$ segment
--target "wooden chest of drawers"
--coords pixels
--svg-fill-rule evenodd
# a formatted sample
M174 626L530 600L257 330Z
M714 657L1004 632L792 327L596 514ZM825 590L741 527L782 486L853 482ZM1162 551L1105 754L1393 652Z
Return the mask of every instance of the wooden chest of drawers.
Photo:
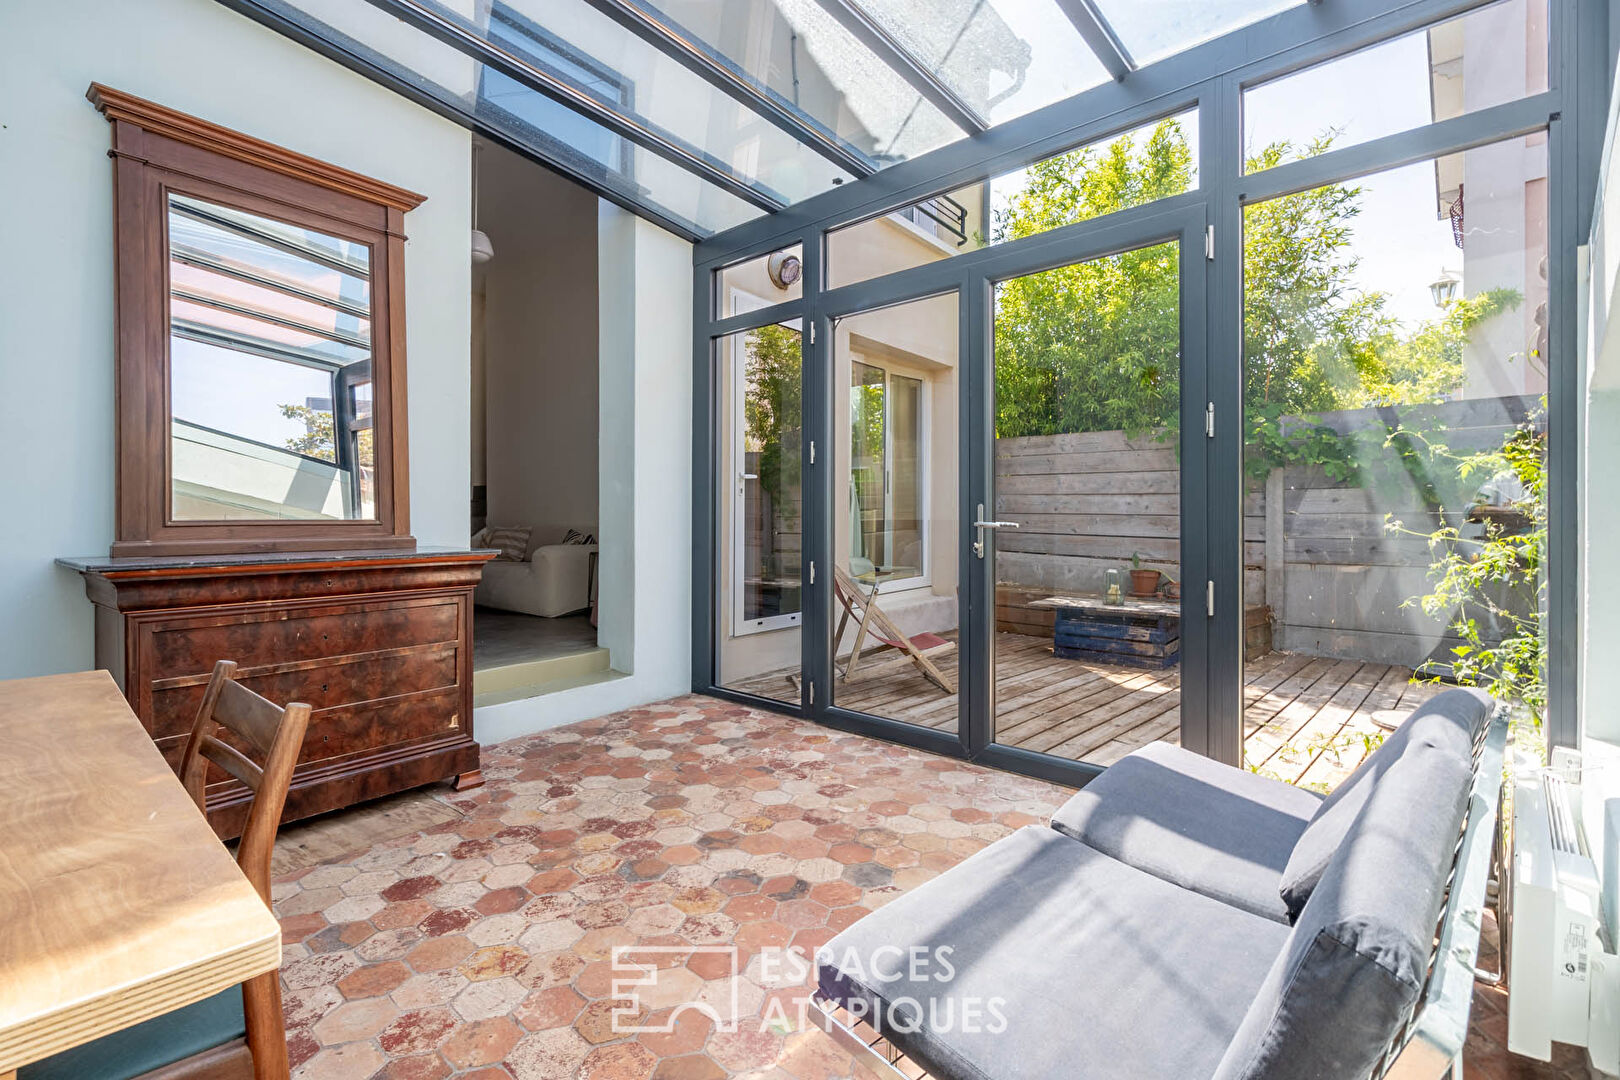
M276 703L305 701L315 708L285 810L284 821L314 815L433 781L454 777L460 787L478 783L478 751L472 724L472 594L491 552L420 550L416 552L222 556L185 559L61 560L82 573L95 610L96 664L112 672L135 711L171 764L177 763L213 664L220 659L236 660L239 680ZM250 794L242 784L218 771L208 786L209 821L224 839L239 834Z

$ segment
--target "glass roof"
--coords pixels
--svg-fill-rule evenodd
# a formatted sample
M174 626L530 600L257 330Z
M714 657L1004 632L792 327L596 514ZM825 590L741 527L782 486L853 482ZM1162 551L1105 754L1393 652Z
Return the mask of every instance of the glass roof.
M368 72L411 89L614 199L689 237L705 237L1051 104L1305 0L368 0L248 0L283 24L292 22Z

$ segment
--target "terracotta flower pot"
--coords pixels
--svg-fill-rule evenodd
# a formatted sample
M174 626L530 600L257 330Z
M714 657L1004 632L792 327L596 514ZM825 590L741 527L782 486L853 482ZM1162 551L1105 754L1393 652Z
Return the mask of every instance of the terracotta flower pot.
M1139 598L1150 598L1156 595L1161 575L1161 571L1154 569L1132 569L1130 572L1132 596Z

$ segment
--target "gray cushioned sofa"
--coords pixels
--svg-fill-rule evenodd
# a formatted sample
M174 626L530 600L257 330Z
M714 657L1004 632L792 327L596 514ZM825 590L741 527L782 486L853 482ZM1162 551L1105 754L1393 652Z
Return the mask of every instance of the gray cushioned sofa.
M1076 1080L1118 1078L1350 1080L1383 1073L1413 1031L1412 1017L1453 951L1462 961L1445 992L1469 983L1479 925L1453 945L1447 885L1483 904L1505 721L1476 690L1440 693L1406 720L1328 799L1163 744L1143 748L1103 772L1042 826L1025 827L854 924L817 952L818 999L868 1023L938 1080ZM1462 1040L1454 1030L1428 1058L1436 1077ZM1461 993L1461 1029L1466 1030L1468 993Z

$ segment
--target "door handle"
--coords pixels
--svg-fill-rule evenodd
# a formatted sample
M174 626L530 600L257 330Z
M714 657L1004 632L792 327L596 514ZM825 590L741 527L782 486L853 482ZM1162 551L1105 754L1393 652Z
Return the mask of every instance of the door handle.
M759 479L758 474L746 473L739 474L739 479L746 481Z
M977 530L977 538L972 546L975 556L981 559L985 558L986 542L986 530L997 530L1005 528L1018 528L1020 523L1012 521L985 520L985 507L982 503L977 505L976 519L971 526Z

